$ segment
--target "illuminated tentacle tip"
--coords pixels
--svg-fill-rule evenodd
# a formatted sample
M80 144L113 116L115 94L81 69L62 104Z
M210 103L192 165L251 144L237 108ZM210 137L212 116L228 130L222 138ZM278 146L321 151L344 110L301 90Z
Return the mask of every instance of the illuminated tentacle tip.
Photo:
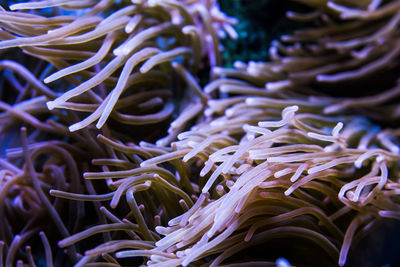
M360 158L356 160L354 164L354 166L358 169L362 167L363 161L364 160L361 160Z
M116 258L125 258L130 256L127 256L127 253L123 251L119 252L116 252L115 255Z
M293 113L299 110L299 106L295 105L291 106L289 106L285 108L282 112L282 116L284 117L284 116L289 114L292 113Z
M197 28L195 26L191 25L187 25L182 28L182 32L186 35L192 33L192 32L196 32L197 34Z
M384 155L380 154L376 157L376 161L379 162L381 162L387 159L386 158Z
M345 263L347 259L347 255L346 254L343 258L342 255L339 260L338 264L340 267L344 266Z
M265 87L268 91L273 92L278 91L291 86L291 81L287 80L283 80L283 81L270 82L266 83Z
M62 239L61 241L57 242L58 247L62 248L67 247L65 245L65 241L64 243Z
M74 124L68 127L68 129L70 132L74 132L83 128L81 125L82 124L77 123L75 124Z
M260 103L259 99L254 97L247 97L245 100L246 105L253 106L255 106Z
M242 128L245 132L249 132L251 128L251 125L250 125L246 123L244 124L243 124Z
M244 62L239 60L235 60L233 64L234 68L239 69L243 69L243 70L247 68L247 64Z
M53 81L55 81L49 77L47 77L42 81L46 84L47 84Z
M288 260L284 258L278 258L276 261L276 266L279 267L292 267L292 266Z
M339 111L343 108L343 106L338 104L334 104L336 105L331 105L326 107L323 109L323 113L328 115L331 114L332 114Z
M292 194L295 189L296 188L290 187L284 192L285 197L286 196L288 196Z
M338 122L336 126L333 128L332 132L332 136L336 137L338 136L340 131L343 127L343 123L342 122Z
M224 70L224 68L217 66L213 66L211 70L212 74L213 74L218 76L222 74Z
M49 110L53 110L56 106L57 105L53 102L55 101L48 101L46 104L46 105Z
M124 55L122 51L122 48L120 47L118 47L114 49L113 52L114 56L119 56Z
M295 17L296 14L297 13L291 10L287 11L286 12L286 16L287 18L291 18Z

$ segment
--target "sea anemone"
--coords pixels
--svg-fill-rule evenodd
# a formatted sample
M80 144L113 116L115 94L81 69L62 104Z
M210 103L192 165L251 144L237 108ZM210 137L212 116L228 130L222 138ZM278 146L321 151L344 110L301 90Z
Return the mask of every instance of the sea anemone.
M0 63L2 72L0 102L0 142L2 146L0 162L0 226L0 265L35 265L44 260L48 266L65 264L79 266L212 266L291 265L281 255L295 265L328 266L345 266L352 249L387 219L400 219L398 99L400 91L397 81L398 57L399 1L296 1L306 5L302 12L287 11L287 17L302 22L301 27L273 42L269 49L270 60L266 62L235 62L233 68L223 68L220 39L228 34L234 40L238 35L233 27L239 21L221 12L215 0L50 1L43 0L9 5L12 11L0 10L0 49L4 58Z
M137 1L124 6L115 6L112 1L87 1L81 2L51 1L38 1L11 5L10 10L38 9L59 7L61 9L83 9L73 15L56 15L49 17L18 12L1 12L5 31L0 45L0 49L19 47L25 52L46 61L59 70L44 79L44 83L50 83L64 77L75 87L46 103L49 109L60 108L83 112L92 112L87 118L70 126L70 131L80 130L98 119L96 126L101 129L110 115L120 123L135 125L153 124L168 118L174 110L172 103L167 100L171 93L168 89L172 85L171 77L166 75L171 72L164 63L172 61L179 65L179 61L187 68L195 72L202 64L203 57L207 56L207 61L211 66L220 65L217 32L227 29L233 32L230 25L234 20L219 12L215 2ZM157 113L135 115L119 112L128 107L132 110L136 106L140 111L146 109L140 106L162 106ZM184 76L191 75L182 67L175 66L176 71ZM69 103L72 98L80 100ZM32 27L32 31L27 31L26 27ZM138 102L135 106L131 102Z

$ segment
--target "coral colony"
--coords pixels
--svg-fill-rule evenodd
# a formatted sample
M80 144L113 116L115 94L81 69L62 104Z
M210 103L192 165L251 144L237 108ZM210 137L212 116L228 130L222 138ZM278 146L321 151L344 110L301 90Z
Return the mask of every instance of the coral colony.
M400 0L296 1L301 11L287 11L287 17L302 26L270 44L268 62L235 62L233 68L223 68L221 37L238 38L234 26L239 20L222 13L216 0L41 0L3 5L0 11L0 134L0 266L216 266L234 264L238 266L344 266L352 260L352 251L384 222L395 222L400 219L400 106L400 85L396 83L400 74Z

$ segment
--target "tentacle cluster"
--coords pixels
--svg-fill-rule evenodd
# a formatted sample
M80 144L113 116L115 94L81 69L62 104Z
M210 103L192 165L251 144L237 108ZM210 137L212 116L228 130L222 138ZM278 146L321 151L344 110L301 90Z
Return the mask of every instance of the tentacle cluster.
M0 54L5 57L0 63L0 145L0 266L34 266L44 257L47 267L64 263L80 266L218 266L226 264L274 264L277 249L282 249L291 263L317 266L334 264L345 265L352 247L382 223L383 219L400 219L400 132L397 126L399 88L397 84L399 1L297 1L307 5L314 11L304 14L287 12L289 18L305 22L309 28L300 29L270 45L270 62L236 62L233 69L221 67L219 38L227 34L235 38L234 19L221 12L215 0L176 0L89 1L42 0L10 5L11 11L0 9ZM203 87L197 77L210 69L210 81ZM338 97L334 92L353 87L355 93ZM375 81L381 74L388 82L379 87ZM297 244L303 244L299 250L291 249Z

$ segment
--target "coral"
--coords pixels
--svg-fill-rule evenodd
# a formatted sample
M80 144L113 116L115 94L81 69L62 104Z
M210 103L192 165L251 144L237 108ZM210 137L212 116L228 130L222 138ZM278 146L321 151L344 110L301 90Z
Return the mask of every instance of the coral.
M288 18L304 23L302 27L272 43L269 49L270 61L235 61L233 68L221 67L223 49L219 38L229 35L233 40L238 36L233 26L238 20L224 14L215 0L173 0L89 1L41 0L11 5L0 10L1 88L0 113L0 265L13 266L35 265L42 261L48 266L72 265L77 266L214 266L289 265L282 255L295 265L325 266L346 265L352 250L386 220L400 220L399 176L400 140L398 102L400 91L397 83L398 65L399 1L295 1L306 6L301 12L287 11ZM198 79L208 73L209 82Z

